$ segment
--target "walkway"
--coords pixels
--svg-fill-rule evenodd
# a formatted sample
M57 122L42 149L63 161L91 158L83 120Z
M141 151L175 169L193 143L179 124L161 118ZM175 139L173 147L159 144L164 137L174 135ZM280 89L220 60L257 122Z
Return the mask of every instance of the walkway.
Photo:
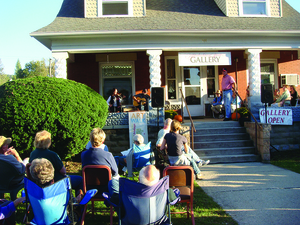
M264 164L259 162L251 163L219 164L210 164L201 168L201 170L204 180L197 181L200 187L210 196L228 213L241 225L267 225L282 224L286 225L291 224L300 224L300 174L268 164Z

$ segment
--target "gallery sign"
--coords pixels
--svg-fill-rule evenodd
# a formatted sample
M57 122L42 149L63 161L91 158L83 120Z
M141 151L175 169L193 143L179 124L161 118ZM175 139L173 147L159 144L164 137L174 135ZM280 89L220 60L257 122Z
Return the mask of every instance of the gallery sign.
M274 108L272 107L267 109L267 113L265 113L265 109L261 108L259 111L260 119L261 123L265 123L266 119L266 115L267 117L267 122L268 124L279 125L292 125L293 123L292 113L292 109L278 108Z
M179 60L179 66L194 66L213 65L231 65L231 52L206 52L196 53L192 52L188 53L184 52L180 52L179 54L178 52Z

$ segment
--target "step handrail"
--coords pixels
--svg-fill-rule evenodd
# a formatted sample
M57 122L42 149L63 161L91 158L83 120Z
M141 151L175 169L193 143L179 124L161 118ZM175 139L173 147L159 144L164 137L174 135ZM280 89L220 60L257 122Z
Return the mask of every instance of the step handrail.
M184 117L183 114L183 101L184 101L189 117L191 124L191 140L192 138L191 143L192 149L194 149L194 132L196 132L196 130L191 116L190 112L188 108L188 106L185 99L184 95L181 88L180 89L182 101L181 108L182 118Z
M258 123L258 122L254 116L251 111L248 107L244 102L238 93L235 89L232 90L235 92L236 96L238 96L241 101L241 102L249 112L252 118L254 119L255 123L255 149L257 153L257 126L259 126L261 130L263 129L262 125ZM238 119L237 114L238 113L236 109L236 119L237 117ZM236 107L237 105L237 100L236 102ZM237 110L237 107L236 108Z

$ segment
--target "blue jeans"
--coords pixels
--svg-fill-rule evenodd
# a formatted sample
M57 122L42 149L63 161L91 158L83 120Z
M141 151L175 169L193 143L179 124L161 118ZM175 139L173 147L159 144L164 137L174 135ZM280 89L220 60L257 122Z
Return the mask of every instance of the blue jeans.
M231 89L229 90L223 91L223 96L225 111L225 118L231 118L231 107L232 95L232 91Z
M81 176L77 175L69 175L69 176L71 180L71 185L73 190L74 188L75 192L75 196L77 196L79 190L82 189L83 189L83 180Z

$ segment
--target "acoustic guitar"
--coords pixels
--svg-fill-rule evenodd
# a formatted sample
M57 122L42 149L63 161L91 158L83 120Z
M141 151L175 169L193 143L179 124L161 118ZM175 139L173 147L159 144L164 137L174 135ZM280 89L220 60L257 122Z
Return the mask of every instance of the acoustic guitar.
M140 105L145 105L147 101L146 100L145 98L136 97L136 100L134 98L133 105L136 107ZM136 101L139 100L141 102Z

